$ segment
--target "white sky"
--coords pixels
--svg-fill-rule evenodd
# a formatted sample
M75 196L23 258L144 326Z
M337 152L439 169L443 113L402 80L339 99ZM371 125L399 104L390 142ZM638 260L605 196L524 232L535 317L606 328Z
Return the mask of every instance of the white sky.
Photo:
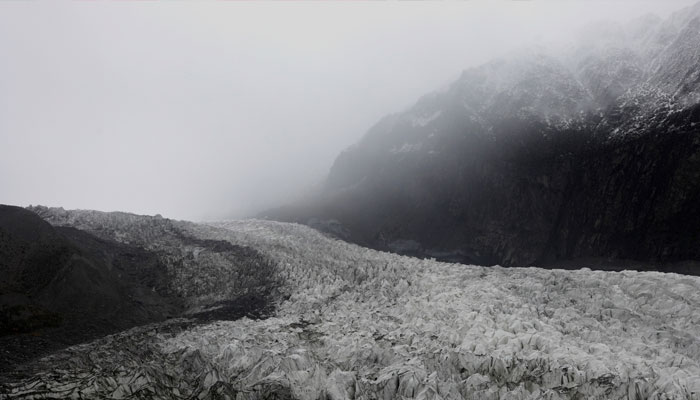
M421 96L450 82L464 69L537 41L554 42L570 39L578 26L600 19L630 19L652 11L662 16L695 2L691 0L623 1L564 1L369 2L113 1L0 1L0 203L20 205L39 204L110 211L118 210L196 220L241 216L288 201L324 177L338 152L355 142L383 115L407 108Z

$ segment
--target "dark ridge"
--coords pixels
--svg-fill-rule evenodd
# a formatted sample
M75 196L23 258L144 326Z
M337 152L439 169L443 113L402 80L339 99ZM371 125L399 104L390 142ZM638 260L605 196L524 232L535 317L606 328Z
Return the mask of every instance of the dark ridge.
M179 317L191 318L193 323L204 323L216 320L234 320L242 317L265 318L273 313L279 285L275 272L276 266L256 250L222 241L196 238L180 229L161 229L155 226L154 232L148 233L159 245L148 250L138 244L117 242L102 231L100 235L69 226L52 226L32 211L17 207L0 205L0 375L27 374L31 369L31 360L72 345L88 341L132 327ZM196 296L209 296L233 286L237 288L228 298L208 304L196 302L203 311L186 314ZM202 260L183 250L187 246L196 247L213 256ZM180 288L184 278L193 290L189 296L184 296ZM201 278L215 283L199 287L191 282ZM123 229L139 229L126 224ZM168 226L172 222L163 219L162 223ZM174 238L176 243L167 242Z
M0 349L0 371L8 371L21 363L67 346L90 340L134 326L166 319L182 312L182 301L164 294L165 270L155 255L139 248L105 240L76 229L65 227L54 228L32 212L18 207L0 205Z

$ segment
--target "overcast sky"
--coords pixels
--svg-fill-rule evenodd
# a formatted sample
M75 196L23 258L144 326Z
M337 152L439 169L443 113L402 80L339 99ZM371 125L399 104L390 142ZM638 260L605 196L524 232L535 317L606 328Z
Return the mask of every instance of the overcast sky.
M382 115L408 108L417 98L454 80L462 70L536 41L564 41L572 37L576 27L600 19L629 19L651 12L664 16L695 1L681 0L635 1L560 1L374 2L307 2L99 1L0 1L0 203L20 205L38 204L109 211L118 210L195 220L243 216L273 205L285 203L324 178L338 152L357 141Z

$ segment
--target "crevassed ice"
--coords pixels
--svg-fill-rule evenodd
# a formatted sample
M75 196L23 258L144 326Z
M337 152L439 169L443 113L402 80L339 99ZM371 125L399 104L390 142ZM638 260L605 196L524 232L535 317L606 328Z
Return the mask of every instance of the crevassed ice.
M70 349L67 355L45 360L51 371L65 371L36 377L6 388L34 396L61 391L61 395L133 398L150 394L179 398L218 398L379 399L417 398L426 399L494 399L645 398L673 399L698 398L700 387L700 278L651 272L572 271L454 265L378 252L328 238L303 226L265 221L224 222L213 226L191 225L193 235L256 247L278 263L287 296L274 317L263 320L246 319L208 324L169 334L142 328Z

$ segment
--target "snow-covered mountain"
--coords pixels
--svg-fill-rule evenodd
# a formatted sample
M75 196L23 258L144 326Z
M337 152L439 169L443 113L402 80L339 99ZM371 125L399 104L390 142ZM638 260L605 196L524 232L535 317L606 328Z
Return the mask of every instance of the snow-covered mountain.
M460 78L443 90L426 95L407 111L387 116L373 126L357 144L339 155L331 169L323 192L298 203L263 214L272 219L300 222L323 228L324 222L343 229L345 239L375 248L483 264L501 264L513 266L544 265L572 259L608 258L674 262L700 259L700 41L700 4L677 12L664 21L651 15L625 24L601 23L585 29L575 47L556 53L532 49L464 71Z
M621 399L700 399L700 278L652 272L575 271L469 266L408 257L371 250L331 238L302 225L252 220L200 225L128 215L41 208L42 215L55 224L77 227L127 243L147 236L152 249L169 253L173 236L158 226L175 227L188 238L250 248L272 262L280 295L269 318L200 323L184 318L143 326L58 352L25 367L25 376L5 375L0 381L0 398L22 399L55 398L292 399L576 399L580 398ZM168 274L207 276L210 265L183 264ZM178 281L194 289L211 286L202 281ZM219 265L236 271L237 265L224 263ZM236 279L226 281L236 287Z

